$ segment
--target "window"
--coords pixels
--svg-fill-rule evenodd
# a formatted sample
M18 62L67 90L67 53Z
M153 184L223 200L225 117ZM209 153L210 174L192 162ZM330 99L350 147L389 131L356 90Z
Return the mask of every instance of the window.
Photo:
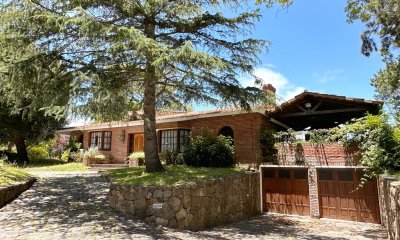
M339 181L353 181L353 172L351 171L338 171L338 175Z
M279 170L279 178L283 179L288 178L290 178L290 170L286 170L287 169L283 170Z
M264 179L265 178L275 178L275 169L267 169L263 170Z
M319 171L319 179L322 180L330 181L333 180L333 175L331 170L323 170Z
M90 135L90 141L89 146L93 148L97 148L96 147L100 150L111 150L111 140L112 132L110 131L100 131L98 132L91 132Z
M186 143L187 140L190 133L190 129L173 129L171 130L161 130L160 133L160 152L164 152L168 150L175 151L180 149L182 145Z
M308 171L306 170L295 170L294 173L294 178L297 179L308 179Z

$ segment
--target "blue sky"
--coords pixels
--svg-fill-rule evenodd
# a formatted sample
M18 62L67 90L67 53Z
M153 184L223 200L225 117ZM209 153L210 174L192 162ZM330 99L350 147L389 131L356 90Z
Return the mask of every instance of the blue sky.
M286 10L281 10L277 7L263 10L263 19L255 25L254 38L268 39L272 43L267 54L261 56L262 64L256 68L255 74L277 87L279 96L284 99L290 98L306 89L310 91L370 99L374 99L374 89L370 84L370 80L379 69L383 67L380 57L374 52L370 57L366 57L360 53L361 40L360 35L364 28L363 24L357 22L352 24L347 23L344 9L346 5L346 0L318 0L297 0ZM251 81L243 80L243 85L252 85Z
M260 56L262 63L254 72L266 82L271 83L277 88L278 97L282 100L287 100L306 90L330 94L342 95L352 97L370 99L374 99L374 89L370 84L370 80L383 65L378 55L374 52L370 57L366 57L360 53L361 40L360 35L364 28L363 24L359 23L350 24L346 22L346 15L344 9L346 5L346 0L295 0L293 5L284 11L279 7L262 10L263 19L255 25L254 37L271 41L269 52ZM216 106L195 105L194 110L214 109ZM242 84L246 86L253 85L253 80L243 79Z

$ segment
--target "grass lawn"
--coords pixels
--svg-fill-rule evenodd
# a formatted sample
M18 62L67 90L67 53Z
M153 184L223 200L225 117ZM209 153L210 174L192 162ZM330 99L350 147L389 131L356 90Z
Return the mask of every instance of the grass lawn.
M149 186L174 185L196 180L201 179L205 179L216 178L230 175L234 175L239 173L243 173L246 169L236 168L196 168L178 165L172 166L164 166L165 171L160 173L146 173L144 167L129 168L119 169L112 169L107 171L107 174L118 184L122 185L145 186Z
M11 184L15 182L18 182L28 180L31 176L30 174L18 167L3 163L4 162L0 161L0 186L5 185Z
M28 165L24 166L24 170L29 171L76 171L85 170L89 168L85 165L81 163L77 163L73 162L74 163L68 163L60 160L52 159L44 159L42 160L32 160Z

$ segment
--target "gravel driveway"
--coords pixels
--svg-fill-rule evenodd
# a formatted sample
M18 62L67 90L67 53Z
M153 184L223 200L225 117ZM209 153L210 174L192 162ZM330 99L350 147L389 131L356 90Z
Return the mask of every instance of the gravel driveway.
M32 188L24 193L17 199L0 210L0 239L38 239L42 240L51 239L184 239L310 239L387 239L384 229L380 225L322 219L316 220L305 217L297 217L274 214L264 214L251 219L198 232L181 231L149 225L138 219L129 218L110 209L107 203L108 184L105 178L95 171L85 171L81 172L65 173L47 172L37 173L39 180Z

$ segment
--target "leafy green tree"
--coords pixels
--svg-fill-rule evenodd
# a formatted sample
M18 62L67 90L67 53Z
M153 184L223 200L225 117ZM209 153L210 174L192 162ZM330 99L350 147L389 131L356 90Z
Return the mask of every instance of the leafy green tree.
M377 72L372 80L372 85L377 89L377 96L388 104L389 108L398 122L400 118L400 57L399 53L400 43L400 2L396 0L378 0L374 1L366 0L349 0L346 9L349 23L358 20L366 24L366 28L361 35L362 44L361 51L364 55L369 56L373 51L378 51L386 64L385 68Z
M33 115L28 118L22 115L22 113L18 114L11 114L11 107L7 107L3 104L0 104L0 142L13 142L16 146L18 158L16 160L20 163L29 162L27 147L28 144L34 144L47 139L53 136L55 130L61 127L65 122L54 117L45 115L43 111L38 111Z
M58 0L13 0L2 5L0 37L2 56L13 66L22 59L29 61L38 54L31 49L37 49L48 59L52 59L66 71L48 81L55 82L72 77L72 81L67 88L71 94L70 104L72 113L90 116L103 116L102 119L120 119L134 106L139 106L143 109L144 131L145 136L146 172L160 171L163 169L158 155L155 114L157 105L180 104L184 106L193 103L208 103L220 106L233 106L247 109L262 97L262 92L256 88L242 88L238 79L244 74L252 74L254 65L259 62L258 55L267 49L268 41L250 38L254 22L261 18L260 5L270 7L276 2L284 5L289 4L291 0L256 0L255 2L244 0L185 0L175 1L153 0L142 1L122 0L74 0L70 1Z
M31 144L35 144L53 136L54 132L65 124L67 106L69 99L69 86L72 78L55 54L51 55L46 54L31 46L20 49L15 48L16 44L10 43L3 46L0 52L0 142L7 143L14 143L16 147L18 157L16 160L21 163L29 161L27 150L27 145ZM1 44L5 44L3 36L0 41ZM16 56L19 57L18 61L11 59Z

